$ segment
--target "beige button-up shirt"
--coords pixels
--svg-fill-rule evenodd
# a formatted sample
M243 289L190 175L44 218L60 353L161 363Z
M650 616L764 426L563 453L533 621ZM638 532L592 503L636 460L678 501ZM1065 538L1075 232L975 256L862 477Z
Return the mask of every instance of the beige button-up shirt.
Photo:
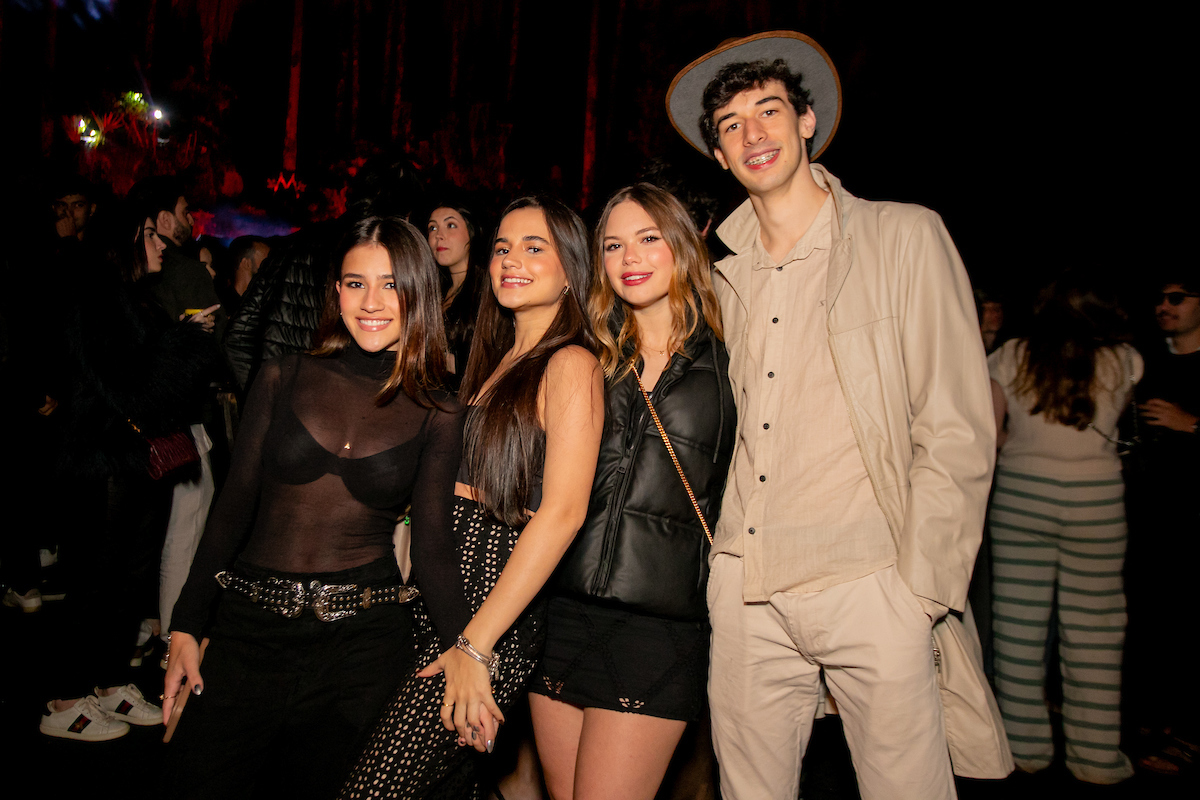
M856 441L828 343L825 308L834 203L828 197L813 224L777 265L754 237L743 383L736 399L741 426L719 526L722 532L713 550L744 558L746 599L765 599L776 590L815 591L856 579L896 562L896 549L886 520L876 500Z

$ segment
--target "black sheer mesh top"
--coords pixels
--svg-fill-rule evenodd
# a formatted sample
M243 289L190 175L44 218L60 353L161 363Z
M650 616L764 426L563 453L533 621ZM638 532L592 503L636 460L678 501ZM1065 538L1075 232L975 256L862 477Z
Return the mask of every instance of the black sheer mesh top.
M402 393L380 408L374 401L394 362L393 352L367 353L353 344L332 359L292 354L264 364L249 393L228 478L211 513L186 584L174 611L172 628L200 637L219 589L213 575L240 560L264 569L293 573L325 573L351 568L393 555L393 530L400 514L411 501L413 583L418 583L441 637L452 641L472 617L462 592L453 537L454 480L461 459L463 412L454 399L435 397L446 410L423 408Z

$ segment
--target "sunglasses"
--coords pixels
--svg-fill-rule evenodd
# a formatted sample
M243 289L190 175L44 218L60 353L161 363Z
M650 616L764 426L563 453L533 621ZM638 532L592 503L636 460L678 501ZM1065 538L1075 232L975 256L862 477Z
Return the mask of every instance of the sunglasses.
M1177 291L1173 292L1166 292L1162 293L1160 303L1164 301L1173 306L1178 306L1183 303L1185 298L1195 298L1200 297L1200 294Z

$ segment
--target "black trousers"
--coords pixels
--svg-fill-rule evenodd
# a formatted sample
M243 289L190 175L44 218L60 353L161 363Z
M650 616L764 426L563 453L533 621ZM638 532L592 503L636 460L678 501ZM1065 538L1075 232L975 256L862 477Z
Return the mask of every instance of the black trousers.
M407 605L379 605L342 620L322 623L310 609L290 620L255 604L231 590L223 594L200 671L204 685L203 695L190 697L168 751L168 796L182 798L238 798L247 797L332 798L340 787L365 736L402 680L417 668L412 609ZM249 577L275 577L382 588L400 582L395 561L389 557L358 568L332 573L293 575L239 565L238 572Z
M127 683L134 677L129 662L141 619L157 617L157 597L161 552L171 506L173 484L166 480L155 481L141 474L79 482L69 501L78 515L75 524L64 530L60 551L67 587L65 630L72 632L61 641L63 663L71 664L70 681L55 689L57 698L73 698L89 694L95 686L106 688Z

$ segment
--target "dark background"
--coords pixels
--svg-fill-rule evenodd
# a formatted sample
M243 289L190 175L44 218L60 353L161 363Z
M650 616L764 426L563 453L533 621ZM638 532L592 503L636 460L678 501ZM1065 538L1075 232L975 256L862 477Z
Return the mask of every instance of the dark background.
M525 189L550 188L582 210L631 180L648 157L662 157L716 187L730 210L745 194L673 131L664 112L664 90L681 67L727 38L779 27L807 32L825 47L840 71L844 100L840 128L821 161L859 197L916 201L942 213L977 285L1003 290L1023 305L1033 289L1064 266L1082 266L1119 279L1134 298L1159 258L1174 257L1185 211L1176 198L1188 194L1191 159L1178 156L1188 102L1172 91L1187 51L1183 21L1126 5L1118 16L1039 5L926 2L639 0L404 2L346 0L0 0L0 130L6 203L35 203L46 174L70 167L112 184L119 196L141 175L180 167L195 183L193 207L246 206L292 225L337 213L347 178L365 157L387 148L405 153L431 182L446 181L485 193L499 204ZM190 162L123 161L68 140L64 116L106 111L116 93L143 90L169 117L161 135L177 144L194 132L198 146ZM285 168L285 124L290 105L298 106L295 178L306 186L303 195L269 191L267 180L293 175ZM288 93L293 52L300 55L300 91ZM296 8L304 9L298 49L292 46Z

